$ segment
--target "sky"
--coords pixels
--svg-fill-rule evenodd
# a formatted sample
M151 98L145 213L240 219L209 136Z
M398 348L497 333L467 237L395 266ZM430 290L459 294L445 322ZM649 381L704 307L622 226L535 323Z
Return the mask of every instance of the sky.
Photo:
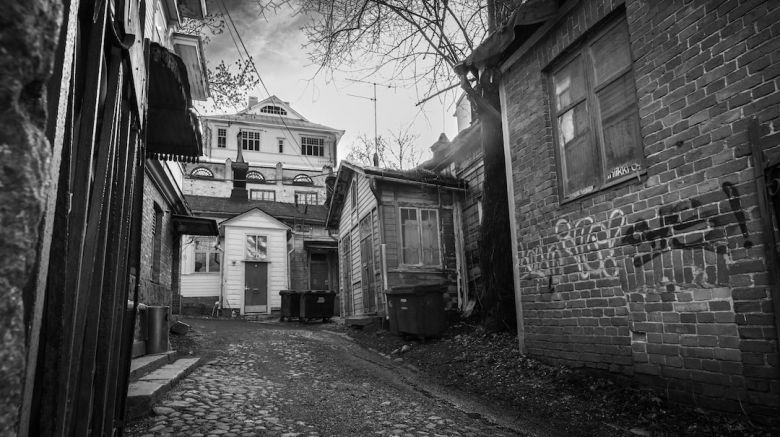
M374 121L373 102L369 99L373 94L373 88L370 84L350 82L346 79L359 79L377 83L377 132L382 137L401 130L417 135L416 146L423 154L422 161L430 157L430 147L443 131L451 140L457 133L454 100L459 96L454 93L435 98L420 106L415 105L426 96L417 94L414 88L396 86L392 88L380 85L397 85L378 75L369 77L338 72L332 74L317 73L319 67L311 63L303 46L307 40L300 29L307 19L288 8L262 16L253 0L223 0L270 93L277 96L310 121L346 131L338 146L338 159L343 159L361 135L374 138ZM213 36L205 47L207 63L211 69L223 59L229 66L238 58L238 51L227 29L220 35ZM262 99L269 97L261 85L250 94ZM213 1L209 1L209 8L220 7ZM201 113L213 114L206 108L200 107ZM224 113L237 112L231 109L220 111ZM366 97L354 97L349 94Z

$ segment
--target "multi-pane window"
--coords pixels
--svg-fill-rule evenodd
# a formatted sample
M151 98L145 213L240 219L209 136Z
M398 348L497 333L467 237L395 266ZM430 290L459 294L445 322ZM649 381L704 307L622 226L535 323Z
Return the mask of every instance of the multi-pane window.
M295 196L297 197L297 201L299 204L318 205L318 194L315 192L307 192L295 191Z
M309 176L305 174L298 174L293 178L293 182L294 184L305 185L313 185L313 181L310 176Z
M241 145L243 150L260 151L260 137L261 136L259 131L252 131L243 130L241 133Z
M268 105L261 108L260 111L262 113L274 114L279 115L287 115L287 111L283 108L282 108L278 106Z
M400 208L401 240L402 264L413 265L436 266L441 264L439 241L439 234L438 211L434 209L410 208Z
M213 178L214 176L212 171L207 168L203 167L199 167L195 169L189 174L193 177L202 178Z
M194 251L194 272L199 273L204 273L219 272L221 267L221 255L217 247L217 237L193 237Z
M617 181L636 176L643 168L643 153L639 132L637 102L628 37L628 31L625 19L613 24L589 40L551 72L551 87L557 140L564 197L571 198L590 192Z
M247 235L245 243L246 253L246 260L266 260L267 256L267 236L251 235Z
M307 137L303 136L305 137L301 137L301 147L303 155L316 156L324 156L324 139L316 137Z
M247 172L246 178L247 182L254 183L265 183L265 178L260 172L253 170Z
M279 153L284 153L284 139L278 139L278 143Z
M220 148L226 148L227 133L227 129L222 128L218 128L217 131L217 147Z
M250 190L250 199L255 200L276 201L275 193L276 194L274 190Z

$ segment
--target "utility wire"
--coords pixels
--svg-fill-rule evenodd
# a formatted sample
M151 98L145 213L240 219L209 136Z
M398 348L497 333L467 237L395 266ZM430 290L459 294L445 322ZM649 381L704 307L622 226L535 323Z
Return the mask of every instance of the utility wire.
M259 81L266 93L270 97L275 97L269 90L262 78L256 66L252 57L249 53L237 28L229 12L224 3L224 0L220 0L221 5L225 11L229 21L233 28L240 44L247 56L249 61L258 77ZM284 119L281 114L276 114L286 129L295 145L296 145L307 163L313 167L316 167L314 163L304 153L302 145L299 143ZM241 51L237 44L236 46L237 50ZM274 98L272 101L276 103ZM324 143L323 145L323 152L324 150Z

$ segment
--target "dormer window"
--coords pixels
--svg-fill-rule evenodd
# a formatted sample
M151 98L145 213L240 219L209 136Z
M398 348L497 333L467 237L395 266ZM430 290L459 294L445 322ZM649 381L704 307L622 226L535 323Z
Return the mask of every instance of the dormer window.
M313 180L308 175L302 174L298 174L293 178L293 182L294 184L305 185L313 185Z
M261 108L260 111L262 113L274 114L279 115L287 115L287 111L285 109L278 106L270 105L268 105Z
M252 170L253 171L248 171L246 176L247 182L254 183L265 183L265 179L264 177L260 172Z
M212 171L207 168L203 167L199 167L195 169L190 173L191 178L192 177L197 178L213 178L214 176Z

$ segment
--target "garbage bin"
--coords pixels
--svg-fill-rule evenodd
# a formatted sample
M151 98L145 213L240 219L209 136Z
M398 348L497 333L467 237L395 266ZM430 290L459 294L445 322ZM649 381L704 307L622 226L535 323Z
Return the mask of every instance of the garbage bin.
M388 311L390 331L395 334L406 334L417 335L423 338L439 336L446 327L443 295L446 290L446 284L437 283L406 286L396 286L385 292L388 303Z
M333 317L334 309L334 301L336 293L332 291L313 291L309 290L300 294L299 320L303 322L313 319L320 318L324 322Z
M280 290L281 302L281 310L280 321L284 321L286 317L288 321L293 317L298 318L300 315L300 292L293 290Z
M147 315L147 330L148 336L146 348L147 354L152 354L166 352L168 349L168 333L169 329L168 322L169 306L148 306L146 311Z

